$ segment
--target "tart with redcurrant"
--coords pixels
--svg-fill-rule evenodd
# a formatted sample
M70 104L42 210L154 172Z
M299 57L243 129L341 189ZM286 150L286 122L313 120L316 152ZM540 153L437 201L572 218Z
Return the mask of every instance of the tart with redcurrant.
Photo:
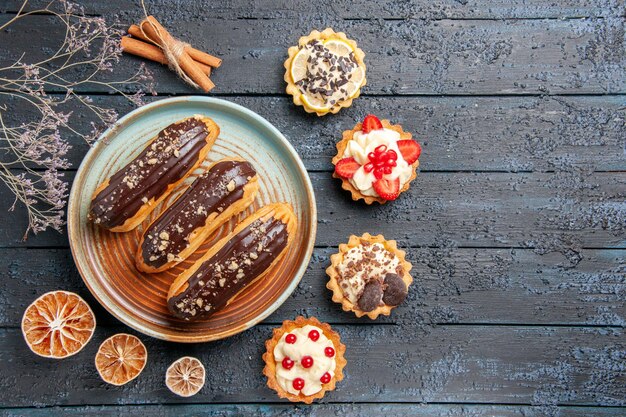
M337 154L332 161L335 167L333 177L342 179L342 188L351 192L354 201L362 199L368 204L375 202L382 204L397 199L400 194L409 189L410 183L416 178L421 148L418 142L412 139L411 133L403 131L401 125L391 125L388 120L379 120L375 115L367 115L362 123L358 123L352 130L343 131L342 140L336 144Z
M341 304L343 311L352 311L358 317L367 316L371 319L375 319L380 315L390 315L392 309L401 304L405 299L408 293L408 289L413 280L409 272L413 266L405 258L405 252L397 248L397 243L393 240L387 240L381 235L374 236L366 233L361 236L351 235L347 244L340 244L338 253L331 256L331 265L325 270L330 279L326 287L333 292L332 301Z
M336 113L342 108L350 106L353 100L359 96L361 87L366 84L364 58L365 54L357 45L355 41L350 39L342 32L336 32L330 27L321 32L314 30L308 35L300 38L297 46L290 47L288 51L289 56L284 65L286 70L284 78L287 83L286 92L293 96L293 103L302 107L309 113L316 113L319 117L331 113Z
M331 329L328 324L319 322L316 318L305 318L300 316L294 321L284 321L281 328L274 329L272 338L266 341L266 352L262 355L265 365L263 373L267 378L267 386L276 391L279 397L288 399L293 402L302 402L310 404L313 400L323 398L326 392L334 390L337 382L343 380L343 369L346 364L345 355L345 346L341 343L339 334Z

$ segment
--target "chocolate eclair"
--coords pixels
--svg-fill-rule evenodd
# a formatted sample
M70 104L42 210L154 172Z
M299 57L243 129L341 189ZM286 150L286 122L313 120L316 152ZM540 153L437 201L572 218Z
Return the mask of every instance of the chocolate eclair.
M137 268L144 272L153 273L167 270L187 258L218 228L231 217L241 212L253 202L259 188L257 173L249 162L239 159L223 159L214 163L203 173L196 178L188 187L143 233L135 259Z
M202 163L219 134L219 127L214 121L207 117L197 115L171 124L162 130L148 144L137 157L97 187L93 195L88 218L96 224L113 232L127 232L138 226L159 203L196 168Z
M175 317L188 321L205 318L226 306L247 286L257 280L262 279L285 254L294 237L297 226L296 217L291 206L286 203L275 203L262 208L247 218L234 229L232 233L222 239L201 258L174 281L168 293L168 308Z

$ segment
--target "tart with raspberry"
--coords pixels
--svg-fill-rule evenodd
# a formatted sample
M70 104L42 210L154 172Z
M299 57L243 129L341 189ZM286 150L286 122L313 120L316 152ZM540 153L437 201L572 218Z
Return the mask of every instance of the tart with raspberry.
M313 400L323 398L326 392L334 390L337 382L343 380L343 369L346 364L345 355L345 346L341 343L339 334L331 329L328 324L319 322L315 317L307 318L300 316L294 321L284 321L281 328L274 329L272 338L266 341L266 352L262 355L265 365L263 373L267 378L267 386L276 391L279 397L288 399L293 402L302 402L310 404Z
M393 240L387 240L381 235L373 236L367 233L360 236L351 235L347 244L340 244L338 253L331 256L331 265L325 270L330 279L326 287L333 292L332 301L341 304L343 311L352 311L358 317L367 316L371 319L375 319L380 315L390 315L392 309L401 304L405 299L408 293L408 289L413 280L409 272L413 266L405 258L405 252L397 248L397 243Z
M286 92L293 96L294 104L304 107L305 111L322 116L331 113L336 113L342 108L350 106L353 100L359 96L361 87L366 84L364 58L365 54L357 45L355 41L350 39L342 32L336 32L330 27L321 32L314 30L309 35L300 38L297 46L290 47L288 51L288 58L284 64L286 70L284 78L287 83Z
M342 188L351 192L354 201L362 199L368 204L375 202L382 204L397 199L400 194L409 189L410 183L416 178L421 148L418 142L412 139L411 133L403 131L401 125L391 125L388 120L379 120L375 115L367 115L362 123L358 123L353 129L344 131L342 140L336 144L337 154L332 161L335 167L333 177L342 179Z

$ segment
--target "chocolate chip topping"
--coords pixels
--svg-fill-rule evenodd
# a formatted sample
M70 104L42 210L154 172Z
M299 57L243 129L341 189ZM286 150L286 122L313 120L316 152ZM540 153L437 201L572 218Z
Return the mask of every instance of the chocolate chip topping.
M189 234L198 228L204 226L208 217L214 213L218 215L244 196L243 188L256 173L254 169L250 163L241 161L223 161L215 164L212 168L196 178L187 190L164 212L150 226L144 234L142 249L144 263L155 268L160 267L169 262L180 260L178 255L189 246Z
M382 284L376 279L372 279L365 285L362 292L360 297L357 302L357 305L359 309L365 312L371 311L378 307L381 301L383 295L383 291Z
M392 306L396 306L403 302L408 294L407 287L405 283L399 275L395 274L386 274L384 281L385 289L382 297L382 301L387 305Z
M172 124L160 131L156 139L149 145L132 161L113 175L109 180L108 186L104 189L92 200L89 215L89 219L102 227L111 228L122 225L136 214L142 206L152 199L156 200L161 197L169 185L178 181L186 175L191 167L197 162L199 154L206 144L206 138L209 132L205 124L199 118L191 118L184 121Z
M168 307L174 316L187 321L209 316L224 307L228 301L268 268L276 257L286 248L288 240L287 224L271 216L268 220L258 219L242 230L229 241L216 253L200 265L188 281L188 286L184 291L168 300Z

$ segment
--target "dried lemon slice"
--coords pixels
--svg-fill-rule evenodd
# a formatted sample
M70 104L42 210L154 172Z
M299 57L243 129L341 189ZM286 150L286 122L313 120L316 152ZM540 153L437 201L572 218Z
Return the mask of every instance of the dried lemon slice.
M59 290L46 293L38 298L28 306L23 315L21 326L23 335L28 346L35 354L45 357L59 359L71 356L79 352L90 340L94 332L96 324L95 317L90 307L81 297L74 293Z
M147 351L143 343L136 337L131 334L117 334L105 340L100 346L96 355L95 360L96 369L103 380L107 383L118 386L123 385L134 379L141 373L145 366L147 361Z
M197 358L185 356L172 363L166 372L166 386L174 393L182 397L189 397L194 395L200 391L204 385L206 373L204 366Z

